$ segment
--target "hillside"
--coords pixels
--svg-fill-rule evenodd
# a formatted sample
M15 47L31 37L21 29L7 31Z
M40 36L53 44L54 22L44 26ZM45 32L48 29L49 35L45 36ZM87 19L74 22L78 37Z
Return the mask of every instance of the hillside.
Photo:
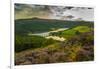
M56 63L60 62L58 63L67 62L74 62L78 61L76 62L83 61L93 61L94 59L94 38L93 27L85 26L78 26L76 27L70 28L70 29L59 32L62 33L58 35L58 34L55 36L61 36L66 38L66 40L62 42L56 41L52 39L48 39L50 40L43 38L45 37L34 36L28 37L30 36L20 37L19 35L19 39L17 35L16 47L15 50L16 51L15 58L15 64L18 65L36 64L52 63Z
M41 38L37 39L33 39L34 37L32 39L33 41L30 40L30 38L27 38L28 41L29 39L32 43L27 44L25 44L29 42L27 42L26 42L21 39L23 41L23 45L19 45L19 46L19 48L15 48L19 50L21 48L20 46L24 46L22 48L28 47L26 48L28 49L23 51L23 50L20 52L16 52L15 56L16 56L15 60L15 64L18 65L36 64L52 63L56 63L60 62L58 63L67 62L86 61L90 61L94 60L94 38L93 34L94 36L93 30L91 31L92 30L87 31L87 29L85 32L81 32L77 35L74 34L73 36L68 39L62 42L59 42L51 39L49 40L43 39L45 38L41 39L43 38L39 39ZM76 29L78 28L78 31L80 27L74 27L76 28L72 28L72 29ZM30 46L34 46L29 48L28 48L30 44L32 45ZM68 36L67 33L66 36ZM64 32L66 31L61 31ZM36 44L35 42L36 40ZM84 26L83 27L84 29ZM40 42L41 41L43 42ZM41 45L38 45L39 44ZM46 45L43 45L44 44Z
M93 27L86 26L82 25L84 26L78 26L71 28L68 29L63 31L58 32L54 32L50 33L50 35L55 36L63 37L67 39L77 35L83 34L94 30Z
M15 20L15 33L18 34L22 34L35 33L45 32L57 29L62 28L69 28L81 25L89 26L93 27L93 22L79 21L71 21L57 20L43 19L36 18L33 18L29 19L21 19Z

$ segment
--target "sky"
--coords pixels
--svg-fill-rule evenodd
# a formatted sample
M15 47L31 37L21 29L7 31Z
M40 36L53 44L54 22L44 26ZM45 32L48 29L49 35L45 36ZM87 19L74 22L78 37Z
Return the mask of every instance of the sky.
M45 19L51 19L66 20L81 20L90 21L94 21L94 8L88 7L81 7L67 6L57 6L45 5L41 5L27 4L15 4L15 19L19 19L30 18L34 18L35 17Z

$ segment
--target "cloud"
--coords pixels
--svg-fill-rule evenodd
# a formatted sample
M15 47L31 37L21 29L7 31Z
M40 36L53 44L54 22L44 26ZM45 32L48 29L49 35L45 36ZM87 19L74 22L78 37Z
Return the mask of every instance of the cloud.
M27 17L31 17L29 16L34 17L42 17L40 18L44 17L42 18L53 19L62 19L66 20L69 19L82 18L84 20L89 21L93 21L94 14L92 13L94 13L94 9L90 7L80 7L66 6L54 6L44 5L40 5L26 4L15 4L15 11L19 10L17 11L19 12L20 10L20 13L15 13L19 15L20 15L19 17L21 18L21 16L21 14L24 18L27 14Z

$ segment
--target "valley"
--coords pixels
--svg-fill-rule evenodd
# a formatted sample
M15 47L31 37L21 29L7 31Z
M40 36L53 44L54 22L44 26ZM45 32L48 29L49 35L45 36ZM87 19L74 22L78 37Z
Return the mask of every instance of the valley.
M94 48L94 32L94 26L93 22L83 21L76 21L52 20L44 19L32 18L30 19L23 19L15 20L15 65L21 65L38 64L50 63L65 62L83 61L90 61L94 60L94 52L93 54Z

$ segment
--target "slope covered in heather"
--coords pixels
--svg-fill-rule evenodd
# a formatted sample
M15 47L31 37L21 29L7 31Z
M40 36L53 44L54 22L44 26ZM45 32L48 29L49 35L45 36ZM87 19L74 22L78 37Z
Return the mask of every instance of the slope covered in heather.
M56 36L61 36L66 38L66 40L62 42L51 39L48 39L50 40L43 38L45 37L39 37L33 36L29 37L29 36L27 37L26 36L24 37L20 37L20 40L22 40L18 42L23 42L18 45L15 46L19 48L17 48L15 49L20 51L16 51L15 58L15 64L18 65L36 64L53 63L63 62L67 62L84 61L90 61L94 60L94 38L93 27L85 26L78 26L67 30L61 31L59 35L57 33ZM69 34L70 32L70 36ZM25 39L25 37L27 38ZM21 46L23 47L20 47Z

